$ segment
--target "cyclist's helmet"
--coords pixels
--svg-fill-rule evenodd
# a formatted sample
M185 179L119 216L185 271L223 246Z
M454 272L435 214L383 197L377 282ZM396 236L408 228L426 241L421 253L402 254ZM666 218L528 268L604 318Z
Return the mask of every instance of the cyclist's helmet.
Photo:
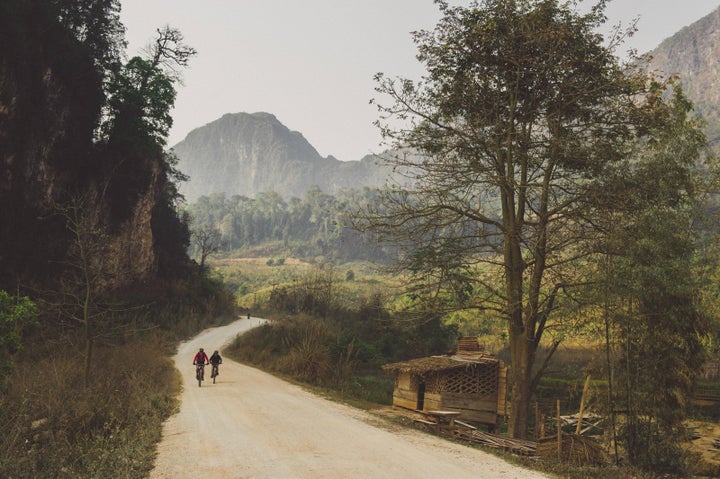
M216 349L213 354L214 354L214 355L219 353Z
M202 348L199 349L200 352L204 352L204 349Z

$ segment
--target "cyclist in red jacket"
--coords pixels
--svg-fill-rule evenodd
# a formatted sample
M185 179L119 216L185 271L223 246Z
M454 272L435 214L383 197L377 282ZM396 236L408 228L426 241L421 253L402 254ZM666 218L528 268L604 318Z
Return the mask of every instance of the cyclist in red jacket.
M198 366L207 364L209 361L209 359L203 348L200 348L198 352L195 356L193 360L193 365L198 365Z
M200 382L202 381L204 374L204 365L209 364L209 359L203 348L200 348L198 352L195 356L193 360L193 365L196 365L196 376Z

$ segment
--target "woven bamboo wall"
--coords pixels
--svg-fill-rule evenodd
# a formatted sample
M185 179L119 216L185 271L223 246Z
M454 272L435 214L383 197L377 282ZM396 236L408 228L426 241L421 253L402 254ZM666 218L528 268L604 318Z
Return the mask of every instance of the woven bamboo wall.
M498 388L499 363L488 363L486 364L478 364L462 368L437 373L428 381L427 390L434 393L451 393L468 395L472 395L480 397L496 397Z

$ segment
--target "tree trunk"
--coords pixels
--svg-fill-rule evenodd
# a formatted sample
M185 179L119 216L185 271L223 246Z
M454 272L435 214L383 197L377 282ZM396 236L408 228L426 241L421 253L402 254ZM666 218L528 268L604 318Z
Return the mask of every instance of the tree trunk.
M513 438L526 439L529 423L531 399L531 383L532 361L533 355L530 344L522 331L511 332L510 342L511 362L511 395L509 421L508 435Z
M91 366L92 357L93 349L93 342L92 337L87 336L85 340L85 344L84 365L83 377L84 385L86 388L90 386Z
M509 346L511 358L511 395L509 435L514 438L525 438L528 428L528 421L530 409L530 392L531 370L530 351L531 345L528 340L523 313L523 277L524 263L520 238L520 227L516 218L523 213L515 210L515 196L513 190L503 190L501 194L504 231L504 256L506 291L506 304L508 315ZM512 161L507 161L507 175L510 179L514 176Z
M84 384L86 388L90 386L90 370L92 358L93 346L93 334L90 311L92 300L92 289L89 270L89 263L85 255L84 245L80 245L82 253L85 283L85 296L83 308L83 316L85 339L84 372Z

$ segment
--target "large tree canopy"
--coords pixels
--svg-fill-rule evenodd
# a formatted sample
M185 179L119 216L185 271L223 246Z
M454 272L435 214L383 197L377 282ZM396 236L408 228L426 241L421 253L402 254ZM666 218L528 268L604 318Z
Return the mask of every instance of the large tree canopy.
M519 437L526 435L531 394L539 376L532 377L536 351L554 313L562 303L562 297L587 280L578 268L591 252L592 239L597 235L596 220L595 182L627 158L635 142L664 121L661 108L664 86L642 72L621 64L596 30L605 21L603 1L586 14L578 14L569 3L552 0L485 0L466 7L452 7L438 0L443 17L434 30L414 33L419 59L428 69L423 81L394 80L379 73L377 90L390 104L379 103L381 129L397 150L416 153L390 156L387 161L416 180L413 187L391 190L386 197L387 212L370 211L365 226L406 247L400 266L415 274L415 279L429 292L441 292L444 306L492 310L506 318L511 356L511 387L510 434Z

